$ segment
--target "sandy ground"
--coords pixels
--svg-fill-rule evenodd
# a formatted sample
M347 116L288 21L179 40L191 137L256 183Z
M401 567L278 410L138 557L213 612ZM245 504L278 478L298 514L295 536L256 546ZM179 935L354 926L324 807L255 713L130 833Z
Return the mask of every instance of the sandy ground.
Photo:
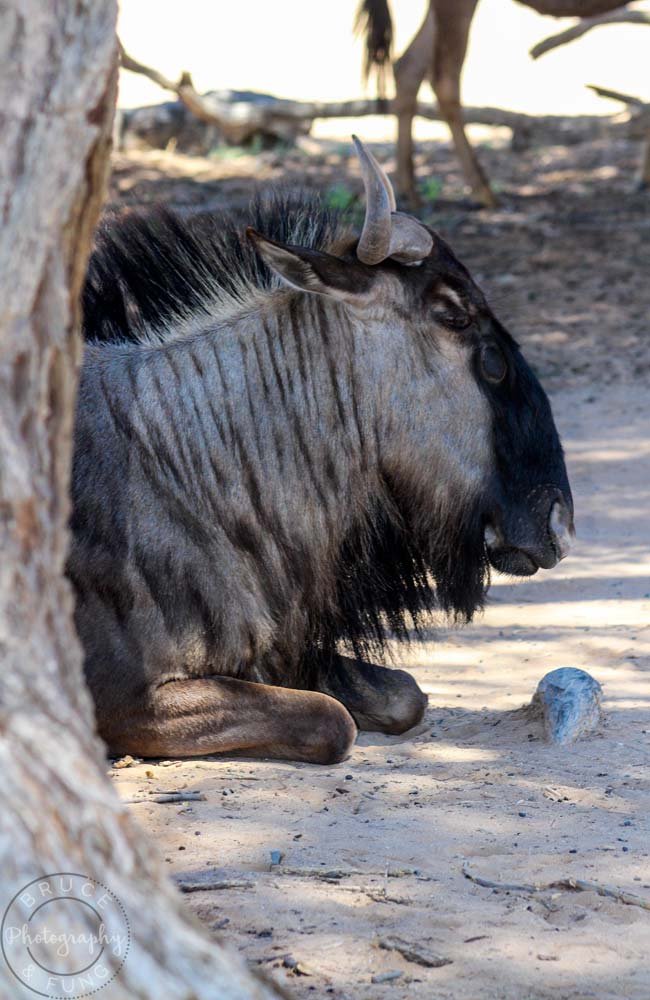
M194 762L146 762L110 771L121 796L146 800L131 807L168 862L170 874L188 883L207 878L220 887L187 894L186 903L215 935L228 941L298 998L464 1000L646 1000L650 995L650 911L590 892L483 889L462 872L501 884L548 883L567 878L585 879L650 899L650 417L648 410L650 283L641 278L648 255L648 204L628 191L633 149L613 150L595 145L522 158L485 151L505 184L504 207L495 213L471 213L455 202L457 174L449 155L439 165L449 200L436 206L442 229L487 287L551 389L576 499L578 538L574 551L558 569L517 584L495 578L486 613L465 631L436 630L395 653L396 663L411 670L431 698L425 726L399 740L364 734L347 762L330 768L282 763L205 759ZM581 666L604 684L606 721L599 732L567 751L545 745L539 724L521 711L544 673L559 666ZM243 163L179 189L171 165L171 175L152 159L118 163L114 197L137 203L165 189L168 199L203 204L242 195ZM379 940L396 936L449 963L432 968L377 946ZM148 804L155 791L200 790L206 799L182 804ZM253 173L278 173L267 159Z
M505 883L544 883L566 878L587 879L650 898L650 556L647 543L650 494L650 424L645 393L626 386L607 389L587 403L584 392L560 393L553 401L566 444L577 509L579 540L562 567L516 585L497 578L484 617L463 631L440 631L408 649L395 649L397 663L410 668L431 699L424 727L402 740L363 734L349 761L335 767L210 759L194 763L145 763L111 772L122 796L141 798L160 790L201 790L206 800L185 805L136 804L131 808L169 863L170 873L191 881L202 877L239 883L237 887L191 893L187 904L203 921L288 986L291 997L331 995L336 998L455 998L646 1000L650 993L650 912L587 892L547 891L537 894L481 888L463 876L463 866L482 878ZM520 711L547 670L563 665L584 667L604 685L606 721L601 731L566 751L546 746L539 726ZM377 939L396 936L453 964L429 969L376 946ZM381 984L370 979L394 970L402 976ZM295 960L308 976L284 968ZM282 853L280 865L271 865L271 851Z

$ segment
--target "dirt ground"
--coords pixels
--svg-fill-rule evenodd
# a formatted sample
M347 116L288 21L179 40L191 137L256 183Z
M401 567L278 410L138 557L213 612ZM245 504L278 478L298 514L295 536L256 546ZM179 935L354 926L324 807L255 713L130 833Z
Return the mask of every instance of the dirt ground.
M363 734L348 761L336 767L210 758L191 762L141 762L109 772L123 797L139 800L131 808L188 893L187 905L215 935L239 949L298 1000L316 995L348 1000L444 1000L646 1000L650 995L650 636L650 280L650 196L631 192L635 147L598 143L512 154L494 144L482 157L502 188L502 208L478 213L463 203L457 167L447 148L430 147L442 193L425 211L481 282L548 386L566 448L576 507L578 538L573 552L557 569L516 584L496 577L485 614L465 630L433 629L409 648L394 647L395 663L411 670L431 700L425 724L400 739ZM117 158L112 198L133 205L161 198L188 209L232 205L241 213L256 178L358 188L358 176L345 177L347 150L320 142L306 154L212 161L153 154ZM544 673L562 665L588 669L604 686L605 725L569 750L544 743L540 725L522 710ZM635 895L647 908L584 890L516 888L578 878ZM201 791L203 800L155 805L151 796L169 790ZM378 946L394 937L408 943L407 954ZM514 888L481 887L471 876Z

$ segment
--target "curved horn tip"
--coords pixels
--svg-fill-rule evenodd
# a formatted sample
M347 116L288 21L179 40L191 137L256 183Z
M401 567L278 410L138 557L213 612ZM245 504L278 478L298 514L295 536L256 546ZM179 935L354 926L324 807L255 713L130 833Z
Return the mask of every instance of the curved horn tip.
M385 171L374 155L361 141L356 134L352 134L352 138L356 152L362 167L362 173L365 166L382 185L386 193L388 199L390 211L392 212L396 211L396 200L392 184Z
M387 257L389 252L391 232L391 200L386 181L374 159L356 136L352 136L359 160L366 198L366 213L362 231L357 250L357 256L364 264L378 264Z

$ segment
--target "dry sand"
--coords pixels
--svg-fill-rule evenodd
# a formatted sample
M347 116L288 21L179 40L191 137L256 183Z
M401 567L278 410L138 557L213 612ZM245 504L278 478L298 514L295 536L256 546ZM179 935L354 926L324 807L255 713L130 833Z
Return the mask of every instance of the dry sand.
M247 886L194 892L186 903L207 925L284 984L292 997L494 1000L646 1000L650 995L650 912L593 893L552 890L536 893L485 889L464 878L463 866L482 878L505 883L546 883L571 877L590 880L650 899L650 561L648 538L650 490L650 425L645 388L637 383L592 390L579 388L557 393L553 402L566 445L577 510L578 540L574 551L558 569L517 584L496 578L485 614L464 631L434 631L409 649L395 648L396 662L410 669L431 698L425 726L399 740L364 733L347 762L335 767L215 759L166 764L148 762L111 772L122 796L149 796L154 790L201 789L206 801L178 805L136 804L132 810L168 861L170 874L191 880L207 872L213 880L244 882ZM604 685L606 721L600 732L568 750L544 744L539 726L520 711L544 673L561 665L585 667ZM376 946L377 939L395 935L452 963L432 969ZM335 868L350 873L325 880L318 876ZM389 972L400 972L400 978L371 982ZM271 866L271 851L282 852L281 864Z

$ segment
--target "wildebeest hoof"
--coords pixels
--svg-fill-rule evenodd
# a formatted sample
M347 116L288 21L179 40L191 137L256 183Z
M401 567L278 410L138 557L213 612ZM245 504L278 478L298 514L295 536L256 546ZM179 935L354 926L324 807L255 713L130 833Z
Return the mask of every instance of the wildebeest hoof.
M545 675L539 683L532 702L532 708L542 716L546 739L550 742L562 745L574 743L578 738L591 732L597 727L602 718L601 698L602 694L602 686L584 670L566 667L554 670Z
M399 679L399 685L386 709L386 713L382 721L381 731L391 735L400 735L417 725L422 721L428 702L428 697L420 688L412 676L404 670L392 670L391 674L395 680Z
M351 715L341 703L326 695L319 695L318 713L312 717L309 752L305 759L313 763L328 764L339 763L348 757L357 737L357 727Z

